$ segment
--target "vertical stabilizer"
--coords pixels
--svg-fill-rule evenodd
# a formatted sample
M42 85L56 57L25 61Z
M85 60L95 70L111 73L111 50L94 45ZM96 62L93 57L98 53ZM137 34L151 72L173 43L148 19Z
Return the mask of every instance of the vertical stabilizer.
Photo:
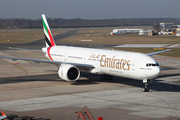
M43 30L44 30L45 37L46 47L49 47L56 46L53 36L49 27L48 23L44 14L42 14Z

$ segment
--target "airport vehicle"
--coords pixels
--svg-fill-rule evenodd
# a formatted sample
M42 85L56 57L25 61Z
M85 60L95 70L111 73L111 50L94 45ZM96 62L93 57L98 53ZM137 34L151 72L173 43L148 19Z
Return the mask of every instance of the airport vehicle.
M1 110L2 116L0 116L0 120L2 120L6 118L7 117L5 113L2 111Z
M49 63L57 65L58 69L58 74L60 78L66 81L77 81L80 76L80 72L85 72L95 74L102 74L102 79L104 80L109 79L113 79L112 75L113 76L118 76L122 77L135 79L142 80L145 85L143 89L144 93L145 92L149 91L148 84L153 79L159 75L161 70L157 62L153 58L149 57L149 56L168 51L170 50L168 50L147 54L138 53L134 52L116 51L112 50L106 50L87 48L76 47L64 46L60 46L56 45L52 34L46 19L45 15L43 13L42 17L44 34L45 34L45 39L46 47L42 48L42 51L49 60L43 60L26 58L10 57L0 56L2 58L8 58L14 60L26 60L38 62L42 62Z

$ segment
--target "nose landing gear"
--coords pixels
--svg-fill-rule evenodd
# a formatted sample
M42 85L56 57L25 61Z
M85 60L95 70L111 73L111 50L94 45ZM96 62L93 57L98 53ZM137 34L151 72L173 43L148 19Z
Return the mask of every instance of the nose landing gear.
M152 82L152 79L144 79L143 82L145 85L146 86L142 89L143 91L144 92L149 92L148 82Z
M149 92L148 83L145 83L145 88L142 89L144 93L145 92Z

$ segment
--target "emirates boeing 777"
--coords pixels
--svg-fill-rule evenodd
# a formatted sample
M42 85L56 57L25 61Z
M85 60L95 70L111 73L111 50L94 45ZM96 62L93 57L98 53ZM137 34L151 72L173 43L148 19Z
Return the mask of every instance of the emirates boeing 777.
M145 85L143 89L144 93L145 92L149 91L148 84L151 81L159 75L161 70L159 65L156 60L155 60L149 56L157 54L168 51L170 49L166 50L148 54L145 54L133 52L118 51L106 50L96 49L86 48L76 47L60 46L56 45L52 34L44 14L42 14L43 28L45 36L45 39L46 47L42 48L42 51L49 60L32 59L28 58L8 57L4 56L0 56L2 58L6 58L14 60L25 60L38 62L42 62L54 64L58 67L58 74L60 78L66 81L74 81L78 80L79 77L81 72L85 72L95 74L100 74L102 75L101 79L113 79L112 75L113 76L118 76L122 77L135 79L142 80Z

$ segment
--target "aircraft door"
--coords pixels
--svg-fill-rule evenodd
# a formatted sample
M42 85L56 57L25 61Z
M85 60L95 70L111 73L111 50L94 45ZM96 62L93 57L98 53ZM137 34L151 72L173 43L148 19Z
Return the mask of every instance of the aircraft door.
M65 52L64 55L64 61L67 61L67 52Z
M133 60L132 65L132 70L136 70L137 60Z
M84 64L88 63L87 62L87 54L85 54L84 57Z

